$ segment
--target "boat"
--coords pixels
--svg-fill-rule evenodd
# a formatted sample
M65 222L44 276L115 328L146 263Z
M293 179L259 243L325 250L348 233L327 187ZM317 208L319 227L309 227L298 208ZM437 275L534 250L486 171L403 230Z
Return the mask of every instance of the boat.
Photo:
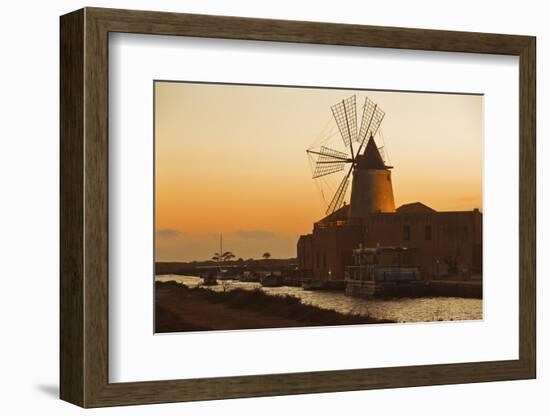
M242 282L258 282L260 281L260 277L255 273L252 271L245 271L239 276L239 280Z
M341 280L317 279L304 279L301 285L303 290L316 290L337 291L342 291L345 287L345 281L340 279Z
M223 252L223 237L220 233L220 251L218 255L217 263L217 273L211 271L202 276L203 281L202 285L210 286L217 285L219 280L226 280L223 276L224 269L222 271L221 264L222 260L221 255Z
M420 296L426 293L427 283L422 277L418 267L414 266L414 249L403 247L385 247L365 248L361 246L353 251L354 265L346 267L345 294L351 296L371 298L378 297L409 297Z
M214 272L210 272L206 274L202 276L201 275L203 282L202 280L202 284L206 286L210 286L217 285L218 283L216 274Z
M221 269L219 272L218 279L221 280L237 280L237 276L231 271L227 269Z
M303 281L301 287L305 290L321 290L325 288L325 282L324 280L314 279L308 279Z
M282 276L280 272L273 272L263 276L260 278L260 282L262 286L269 287L273 287L282 286L283 284L283 280Z

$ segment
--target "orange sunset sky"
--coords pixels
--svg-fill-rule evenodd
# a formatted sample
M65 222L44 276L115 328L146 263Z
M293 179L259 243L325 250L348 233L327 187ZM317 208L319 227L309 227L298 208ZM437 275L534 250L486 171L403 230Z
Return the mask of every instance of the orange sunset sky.
M392 179L396 206L419 201L437 210L469 210L482 207L483 96L476 95L441 94L205 84L170 82L155 82L155 101L156 261L185 261L210 259L219 248L219 234L223 233L225 250L231 251L239 258L259 258L266 250L275 258L295 257L297 237L311 231L313 222L322 218L326 209L325 199L331 199L330 186L334 189L344 172L337 173L325 183L311 180L311 170L306 150L329 136L326 145L342 151L345 149L332 117L330 106L355 93L357 100L358 128L365 95L377 103L386 113L381 129L385 144L386 162L393 166ZM376 137L378 145L383 145L381 138Z

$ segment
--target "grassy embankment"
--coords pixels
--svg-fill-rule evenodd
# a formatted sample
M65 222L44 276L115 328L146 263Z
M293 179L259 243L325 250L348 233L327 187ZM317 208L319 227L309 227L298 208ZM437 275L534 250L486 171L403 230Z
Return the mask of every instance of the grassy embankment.
M321 326L384 323L392 321L380 320L366 316L339 313L335 311L319 308L315 306L302 304L298 298L291 296L270 296L260 290L251 290L236 289L225 292L216 292L203 288L190 288L184 285L172 282L156 282L155 323L157 332L170 332L247 329Z

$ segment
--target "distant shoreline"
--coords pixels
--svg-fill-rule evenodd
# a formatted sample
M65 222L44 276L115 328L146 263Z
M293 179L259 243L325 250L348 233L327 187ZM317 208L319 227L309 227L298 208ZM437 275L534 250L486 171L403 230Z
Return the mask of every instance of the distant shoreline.
M289 258L287 259L254 259L226 261L220 263L212 260L185 262L163 262L159 261L155 262L155 275L186 275L199 276L206 271L221 267L236 270L261 270L263 269L270 270L274 269L279 270L291 270L297 267L297 258Z
M291 296L271 296L259 290L255 291L236 289L226 292L216 292L203 288L190 288L174 281L155 283L155 333L196 331L276 328L345 325L383 323L389 323L395 321L381 320L367 316L346 314L301 303L299 299Z

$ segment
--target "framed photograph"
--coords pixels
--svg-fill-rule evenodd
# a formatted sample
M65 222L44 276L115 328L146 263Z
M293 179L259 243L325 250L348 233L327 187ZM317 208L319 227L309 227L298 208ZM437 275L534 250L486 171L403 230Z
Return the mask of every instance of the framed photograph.
M83 407L92 407L526 379L536 378L535 287L535 115L535 37L92 8L84 8L61 17L61 211L60 398Z

